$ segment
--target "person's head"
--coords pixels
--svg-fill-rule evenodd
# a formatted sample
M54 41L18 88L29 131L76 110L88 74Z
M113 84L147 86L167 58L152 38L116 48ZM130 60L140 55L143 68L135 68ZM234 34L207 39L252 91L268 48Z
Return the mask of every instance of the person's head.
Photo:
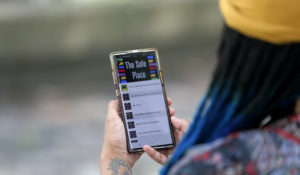
M233 132L246 130L260 127L267 117L271 121L279 119L295 113L295 105L300 93L300 44L274 45L246 37L234 31L229 28L225 28L218 55L218 62L211 82L207 92L201 103L193 122L190 127L183 140L179 145L172 158L170 164L183 155L184 152L193 145L197 144L210 142L227 135Z

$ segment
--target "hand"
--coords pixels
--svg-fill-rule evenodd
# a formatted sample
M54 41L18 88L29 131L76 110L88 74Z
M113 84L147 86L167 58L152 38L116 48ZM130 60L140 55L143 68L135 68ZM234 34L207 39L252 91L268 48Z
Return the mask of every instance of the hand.
M174 148L170 149L157 151L151 147L147 145L146 144L143 148L146 153L154 160L159 163L163 165L168 161L174 150ZM174 128L174 134L176 142L177 144L181 140L184 134L187 130L189 125L189 121L185 119L180 119L173 116L175 114L173 114L171 118L171 122Z
M108 107L107 117L105 125L104 145L103 146L100 159L101 171L101 175L105 175L109 173L109 171L115 174L122 172L122 174L131 174L131 169L135 163L140 157L142 153L128 153L127 149L125 131L124 125L120 116L121 110L120 112L119 104L117 100L113 100L109 102ZM175 110L172 108L170 108L170 114L173 115L175 114ZM168 105L171 105L171 99L167 98Z
M120 109L119 105L118 100L113 100L109 102L107 116L105 125L105 129L104 142L100 158L101 175L116 174L114 175L123 174L131 174L131 169L134 165L136 161L141 157L141 153L137 153L129 154L127 151L125 132L124 125L120 116Z

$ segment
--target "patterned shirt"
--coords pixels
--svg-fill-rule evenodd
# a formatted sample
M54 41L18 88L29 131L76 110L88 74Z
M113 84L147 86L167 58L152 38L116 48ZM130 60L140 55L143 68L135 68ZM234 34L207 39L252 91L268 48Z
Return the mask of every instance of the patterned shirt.
M196 146L192 147L178 163L171 169L170 174L175 175L239 175L243 174L252 175L300 175L300 114L283 119L261 130L251 130L232 134L227 137L219 139L211 143Z

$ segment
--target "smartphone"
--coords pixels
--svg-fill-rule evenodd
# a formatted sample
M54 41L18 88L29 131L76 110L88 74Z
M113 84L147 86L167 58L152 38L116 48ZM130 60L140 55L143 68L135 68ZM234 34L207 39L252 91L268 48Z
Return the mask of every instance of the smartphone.
M166 95L164 82L163 78L157 49L153 48L149 48L145 49L141 49L113 52L110 54L110 58L112 69L113 80L120 106L122 119L125 127L127 145L127 149L129 153L143 151L143 146L146 144L156 149L170 148L175 146L175 141L173 133L173 129L170 120L170 115Z

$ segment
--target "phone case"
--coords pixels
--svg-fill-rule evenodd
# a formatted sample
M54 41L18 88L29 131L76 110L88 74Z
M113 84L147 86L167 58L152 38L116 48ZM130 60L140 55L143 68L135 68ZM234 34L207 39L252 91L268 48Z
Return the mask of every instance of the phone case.
M159 149L168 149L176 146L173 128L171 124L169 108L167 102L167 98L165 89L165 85L162 73L158 52L156 48L146 48L144 49L138 49L132 50L118 51L110 53L110 59L112 70L112 75L115 89L121 111L121 115L123 123L125 128L125 132L127 145L127 149L129 153L140 152L144 151L141 147L141 149L133 149L135 150L130 149L129 139L127 133L128 133L125 121L125 117L124 110L122 104L121 93L119 87L120 82L118 80L117 76L117 72L115 63L114 56L118 55L122 55L131 53L144 52L153 52L154 50L157 60L158 69L160 80L162 85L163 93L166 109L167 109L168 121L171 132L172 142L173 144L165 146L155 146L152 148Z

